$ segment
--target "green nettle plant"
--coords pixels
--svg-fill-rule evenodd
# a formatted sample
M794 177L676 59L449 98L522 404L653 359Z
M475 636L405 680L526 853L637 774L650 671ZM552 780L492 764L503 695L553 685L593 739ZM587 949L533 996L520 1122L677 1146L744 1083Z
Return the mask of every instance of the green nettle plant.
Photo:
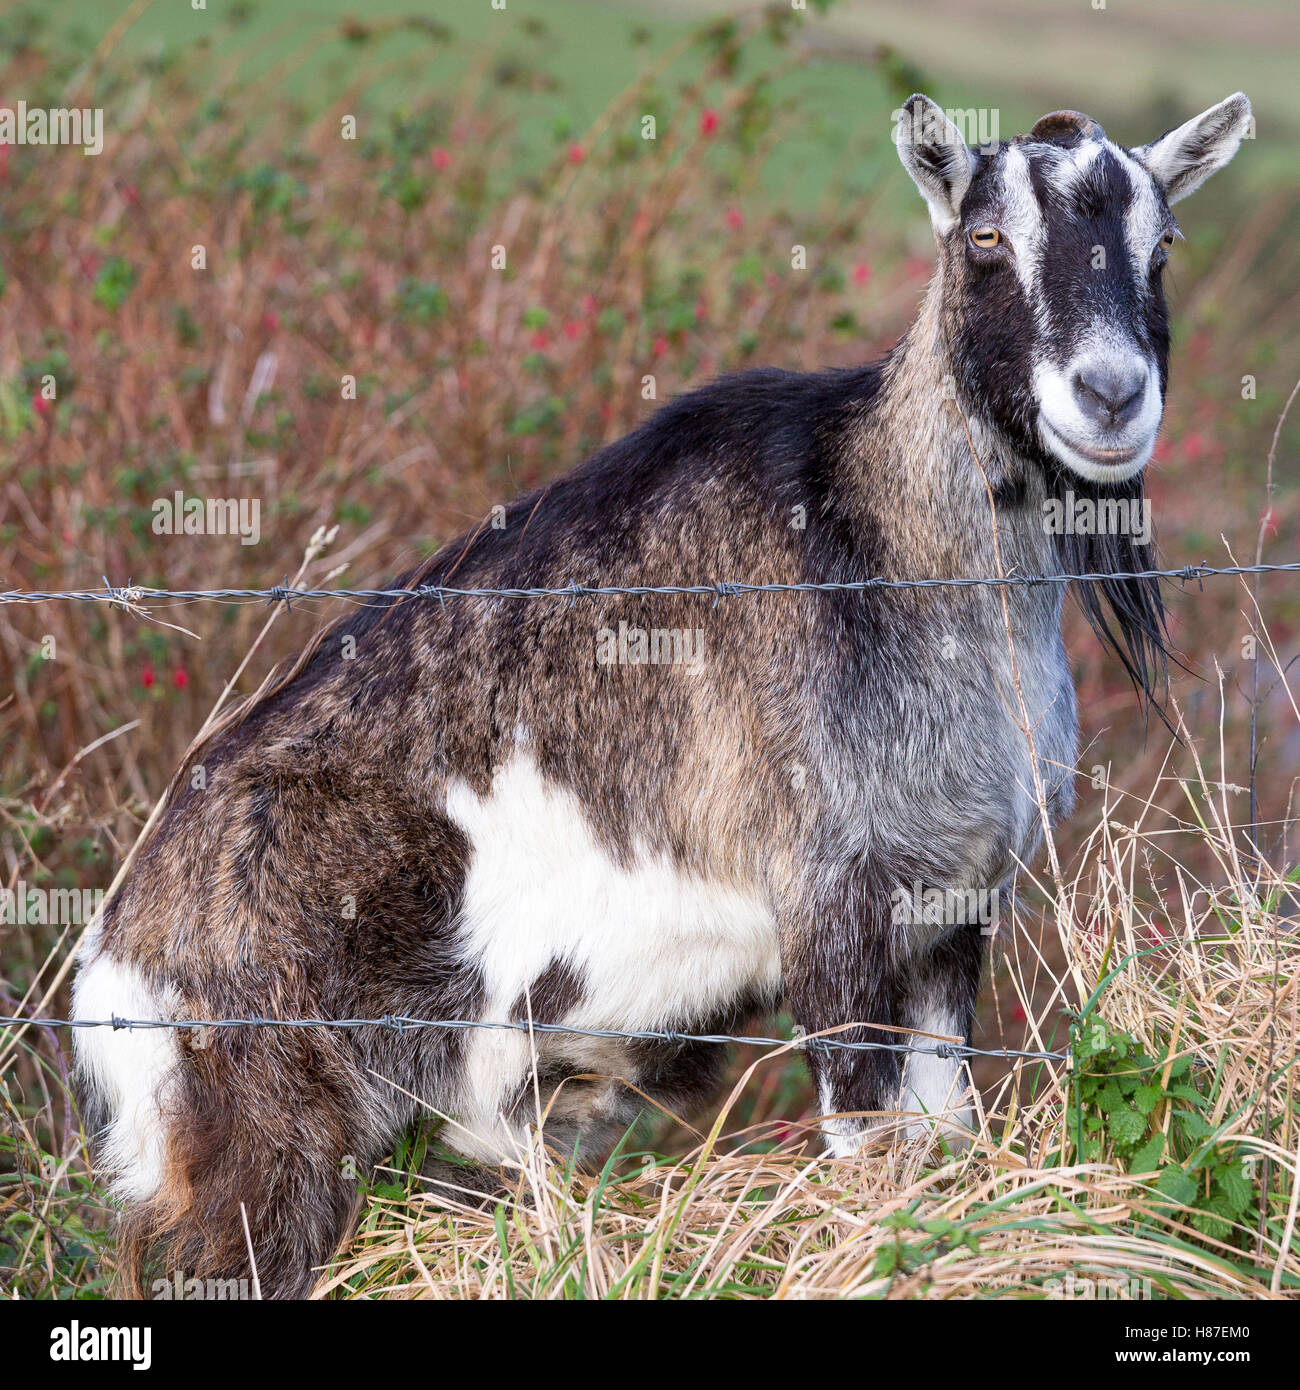
M1224 1135L1237 1114L1215 1118L1223 1060L1217 1068L1194 1065L1192 1057L1171 1048L1151 1055L1136 1037L1087 1014L1073 1028L1072 1073L1066 1129L1076 1161L1099 1162L1110 1158L1134 1177L1155 1174L1153 1210L1167 1216L1176 1208L1188 1208L1190 1224L1209 1240L1239 1246L1253 1239L1261 1221L1259 1188L1254 1179L1255 1157L1243 1152L1243 1137Z

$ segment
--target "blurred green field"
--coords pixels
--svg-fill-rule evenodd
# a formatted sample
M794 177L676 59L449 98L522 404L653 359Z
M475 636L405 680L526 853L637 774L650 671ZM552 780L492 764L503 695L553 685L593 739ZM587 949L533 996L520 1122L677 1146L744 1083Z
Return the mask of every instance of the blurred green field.
M997 109L1003 136L1025 128L1045 110L1074 106L1098 117L1117 141L1138 144L1239 88L1249 92L1266 138L1229 175L1249 188L1300 185L1300 166L1279 133L1300 134L1300 106L1293 72L1300 47L1300 10L1286 0L1253 0L1227 8L1217 0L1149 0L1093 8L1084 0L920 0L904 5L878 0L838 0L827 8L811 0L796 45L816 57L787 72L788 56L762 40L747 48L738 77L769 71L771 101L798 107L799 117L765 158L760 178L794 207L815 204L833 187L869 189L892 162L888 118L900 95L919 87L948 107ZM702 20L728 22L765 6L704 0L513 0L501 11L484 0L442 0L416 7L407 0L319 0L311 6L243 0L198 11L153 0L65 0L54 10L39 10L49 33L79 52L150 57L160 70L200 49L225 82L268 83L309 109L343 92L356 92L356 107L377 114L401 109L463 80L467 50L518 115L518 168L527 169L556 139L582 133L633 80L683 47ZM673 83L699 80L706 65L698 52L685 52L670 68ZM22 0L7 0L0 39L36 11Z
M528 170L558 140L580 136L633 81L687 45L701 14L649 4L599 3L594 0L509 0L508 10L492 10L488 0L439 0L426 5L384 0L360 8L354 0L321 0L307 11L296 4L240 3L203 10L140 0L120 8L114 51L129 61L148 53L160 70L202 48L224 80L254 87L265 82L310 109L355 91L355 109L387 115L462 84L468 60L494 90L494 100L516 113L517 170ZM819 62L814 73L779 74L786 57L762 40L748 47L735 77L771 70L773 102L798 101L802 117L768 161L763 176L798 204L823 195L839 158L864 157L864 188L882 156L881 139L888 134L888 78L861 60ZM89 54L105 43L109 9L94 0L75 0L40 18L53 40ZM683 52L670 68L671 85L699 80L707 67L704 55L696 50ZM861 129L845 147L842 113L860 104L864 117ZM7 6L9 15L34 15L34 8L20 0ZM710 90L720 97L724 84L715 79Z
M944 106L1004 105L1011 129L1048 109L1077 108L1100 118L1112 137L1128 145L1152 138L1147 116L1164 111L1173 124L1238 88L1249 92L1262 129L1271 136L1300 130L1294 66L1300 45L1300 11L1291 0L1251 0L1226 5L1222 0L1073 0L978 0L912 0L904 5L881 0L848 0L828 16L820 42L840 53L888 42L935 81ZM1279 140L1264 141L1263 164L1252 157L1247 175L1280 174L1294 183L1298 168ZM690 0L689 9L708 9L702 0ZM667 0L670 11L684 0Z

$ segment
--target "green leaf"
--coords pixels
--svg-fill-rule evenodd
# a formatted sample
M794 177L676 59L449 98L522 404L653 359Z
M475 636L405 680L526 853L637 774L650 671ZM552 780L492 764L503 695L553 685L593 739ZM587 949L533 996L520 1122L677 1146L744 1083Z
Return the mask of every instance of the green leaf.
M1189 1085L1181 1084L1166 1088L1165 1094L1171 1097L1188 1101L1199 1106L1203 1104L1205 1099L1201 1094Z
M1222 1241L1226 1240L1231 1233L1231 1227L1228 1222L1215 1215L1202 1211L1198 1211L1191 1217L1191 1225L1208 1238Z
M1186 1206L1194 1202L1198 1194L1197 1183L1178 1166L1173 1165L1163 1168L1157 1180L1156 1187L1158 1191L1180 1205Z
M933 1235L948 1235L958 1228L953 1221L945 1219L933 1219L921 1222L921 1228L926 1232Z
M1162 1093L1160 1086L1153 1084L1147 1084L1137 1087L1132 1099L1141 1115L1149 1115L1161 1098Z
M1200 1141L1213 1132L1214 1127L1199 1114L1186 1111L1175 1111L1175 1117L1176 1121L1187 1136L1195 1141Z
M114 312L120 307L136 282L136 272L128 262L119 257L110 257L102 266L92 292L92 300Z
M1104 1086L1098 1099L1098 1105L1103 1112L1108 1114L1112 1112L1127 1109L1127 1103L1118 1086L1113 1081Z
M1239 1216L1250 1206L1254 1193L1254 1187L1240 1163L1234 1163L1226 1166L1217 1173L1217 1185L1223 1196L1226 1207L1233 1217Z
M1129 1162L1129 1171L1134 1174L1154 1172L1158 1167L1164 1150L1165 1140L1163 1133L1158 1133L1133 1155Z
M1212 1196L1201 1204L1191 1218L1193 1227L1209 1238L1225 1241L1231 1236L1234 1214L1229 1211L1226 1203L1221 1196Z
M1116 1111L1109 1116L1109 1127L1112 1140L1116 1143L1125 1147L1130 1147L1140 1142L1146 1131L1146 1119L1132 1109L1125 1108Z

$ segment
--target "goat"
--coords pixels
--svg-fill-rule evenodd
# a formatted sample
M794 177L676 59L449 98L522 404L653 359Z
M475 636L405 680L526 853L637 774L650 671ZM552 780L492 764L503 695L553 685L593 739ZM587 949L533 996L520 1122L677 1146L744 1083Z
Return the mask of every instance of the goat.
M516 1018L589 1029L725 1031L783 1000L806 1031L857 1023L844 1040L899 1039L891 1028L970 1037L986 938L969 913L898 913L913 887L957 899L998 889L1072 805L1078 717L1061 631L1061 584L757 596L599 595L561 602L375 600L324 630L186 758L155 831L86 940L75 988L76 1016ZM1233 156L1251 115L1239 93L1150 144L1126 150L1079 112L1053 112L1024 135L972 151L936 104L917 94L897 113L896 146L929 208L939 263L911 329L881 362L810 374L759 368L694 390L505 513L506 524L459 537L400 582L411 587L452 574L465 588L675 585L723 576L774 584L939 577L1150 569L1147 540L1112 532L1050 534L1043 510L1061 494L1135 501L1162 415L1170 338L1160 273L1178 231L1169 208ZM549 1097L548 1140L597 1150L639 1113L634 1088L673 1109L699 1105L718 1083L720 1047L488 1030L396 1032L242 1029L77 1032L79 1078L100 1158L125 1206L120 1241L129 1291L156 1257L192 1276L246 1277L251 1252L268 1295L303 1296L345 1232L356 1197L345 1161L376 1162L426 1104L453 1118L443 1137L488 1175L531 1143L535 1092ZM881 1050L809 1049L830 1154L849 1157L890 1127L907 1137L968 1126L967 1080L953 1058ZM1153 580L1078 586L1088 617L1149 700L1166 655L1163 609ZM641 660L649 627L690 637ZM1017 698L1034 729L1033 763Z

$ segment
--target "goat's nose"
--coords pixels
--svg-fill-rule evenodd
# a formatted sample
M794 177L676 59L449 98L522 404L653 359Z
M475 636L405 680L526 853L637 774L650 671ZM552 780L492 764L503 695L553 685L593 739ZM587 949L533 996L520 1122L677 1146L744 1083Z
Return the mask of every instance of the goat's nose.
M1135 362L1123 364L1092 364L1075 372L1072 383L1076 403L1085 416L1106 428L1114 428L1125 424L1137 414L1145 394L1148 372L1144 363Z

